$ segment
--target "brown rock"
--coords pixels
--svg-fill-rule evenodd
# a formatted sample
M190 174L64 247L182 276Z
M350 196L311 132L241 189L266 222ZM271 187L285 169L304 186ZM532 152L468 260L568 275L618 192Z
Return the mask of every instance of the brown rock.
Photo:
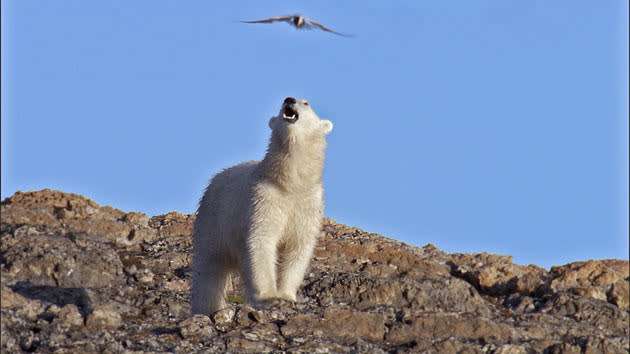
M595 287L573 287L568 289L572 293L581 296L588 297L602 301L607 301L607 296L603 288Z
M616 305L621 308L626 310L630 310L630 289L629 282L625 280L620 280L613 284L608 294L608 301Z
M610 353L627 353L628 349L627 344L621 344L618 340L605 338L598 336L597 337L593 336L588 338L583 348L583 353L587 354Z
M547 273L546 271L535 268L532 272L521 273L521 275L516 276L515 288L514 290L520 294L525 295L531 295L542 285L544 277L543 274ZM531 269L531 266L527 267Z
M359 338L371 341L382 341L385 333L385 328L384 319L382 315L363 312L359 312L343 309L331 309L325 312L323 321L319 322L321 327L324 332L340 340L344 343L352 344L356 342Z
M426 311L463 311L487 315L490 311L487 304L470 284L452 277L419 280L406 278L373 278L358 276L352 273L343 273L341 274L329 274L317 277L304 288L307 295L315 297L330 304L346 304L355 306L359 309L364 309L376 306L392 306L396 307L409 306Z
M545 353L554 354L581 354L582 350L580 346L578 345L574 345L567 343L558 343L550 346L545 349Z
M152 283L154 279L154 275L150 269L144 268L135 272L134 275L138 282L143 283Z
M495 295L507 295L514 292L517 292L523 295L531 295L542 285L548 276L548 272L541 268L533 265L527 266L516 265L512 263L512 256L502 256L489 254L485 253L471 255L461 254L455 254L451 256L451 262L455 265L454 274L466 280L485 293L489 293Z
M40 301L24 297L7 286L3 284L1 289L1 297L0 302L2 309L11 310L31 321L36 321L41 315L44 312L45 308L44 304Z
M422 314L412 319L410 324L402 323L398 323L394 324L387 335L386 341L397 345L414 342L418 339L424 338L443 339L454 337L467 340L473 340L496 344L509 343L517 340L520 336L508 326L500 323L496 323L487 318L466 315L454 314Z
M157 228L160 236L168 236L191 235L193 231L194 215L185 215L178 212L171 212L166 214L152 217L149 223L152 227Z
M100 207L94 202L79 195L48 190L34 192L18 193L2 202L2 224L15 227L25 224L39 227L44 226L54 230L58 229L61 225L57 218L62 221L67 228L65 232L84 233L102 236L121 247L133 245L143 241L152 241L156 236L158 231L149 228L149 219L145 214L135 212L125 213L109 206Z
M176 279L174 280L165 282L163 287L167 290L177 291L182 292L186 292L190 290L190 284L188 281L181 279Z
M111 329L115 329L119 328L122 324L122 318L120 314L106 306L102 306L94 309L92 313L88 315L86 322L87 327L100 328Z
M249 309L244 309L245 305L237 311L235 318L237 325L243 327L247 327L253 323L254 322L253 318L250 317L249 313L250 313Z
M289 348L288 352L293 353L358 353L359 351L355 350L355 348L328 341L316 340L318 341L307 341L301 342L302 344ZM372 352L366 351L362 351L359 353L370 353Z
M272 347L263 342L258 340L254 340L246 339L244 335L229 335L226 340L226 344L227 348L234 349L239 348L234 352L251 353L256 353L271 352Z
M546 287L553 292L567 291L568 290L579 295L605 301L609 301L627 310L628 306L626 301L627 297L622 294L624 283L628 284L628 275L630 270L628 261L618 260L600 260L598 261L590 260L583 262L576 262L561 266L552 267L551 271L553 278ZM615 287L615 296L609 296Z
M132 229L127 237L127 242L122 242L123 245L131 245L140 244L144 242L151 242L156 239L158 234L156 230L152 229L144 228L136 228L138 227Z
M578 296L564 292L550 296L541 308L542 312L560 316L566 316L574 319L578 322L584 324L589 324L597 329L603 334L614 336L628 336L630 333L630 319L628 312L606 302L594 300L588 297Z
M12 207L19 207L29 209L45 209L51 214L56 214L58 210L63 209L71 210L81 216L89 215L99 208L98 204L80 195L47 189L39 191L17 192L12 196L2 201L2 205L9 205Z
M503 345L496 349L493 353L494 354L527 354L528 352L526 348L520 345L516 345L508 344L507 345Z
M419 339L411 348L410 352L415 353L429 353L433 354L450 353L483 354L489 352L486 348L478 345L470 344L453 338L448 340L439 341L423 339Z
M1 352L12 352L167 352L186 353L209 352L349 352L372 353L415 352L438 353L521 353L624 352L630 346L628 302L628 262L617 260L578 262L547 271L539 267L514 265L510 256L486 254L447 254L430 244L419 248L326 219L309 271L298 294L299 302L273 301L259 309L245 303L244 282L235 275L228 284L230 308L211 316L190 316L190 299L192 232L195 216L175 212L149 218L144 214L103 207L81 196L48 190L18 194L3 201L0 232L1 302Z
M125 213L123 220L127 223L135 224L141 227L149 227L149 219L146 214L137 212L130 212L126 214Z
M74 233L83 233L100 236L105 238L119 246L126 246L136 243L132 240L134 235L132 232L133 228L126 224L121 222L101 219L71 219L66 222L70 231Z
M6 205L2 205L0 213L2 224L12 228L16 228L22 225L28 225L34 227L38 227L59 228L61 225L53 215L47 210L43 208L31 209L17 206L13 207Z
M212 318L213 318L214 323L218 325L226 325L231 324L234 318L235 314L235 310L231 307L227 307L227 308L221 310L215 313Z
M0 291L0 308L15 308L24 306L28 300L19 294L15 293L12 289L4 284L2 283Z
M178 328L179 332L183 338L196 338L200 340L205 339L211 338L215 332L211 321L209 317L204 315L194 315L179 323Z
M319 331L319 317L314 314L310 314L297 315L293 317L289 320L287 324L281 327L281 332L283 336L287 337L291 337L300 336L308 334L312 334L321 336L323 333Z
M122 265L117 254L109 247L98 242L85 235L76 236L81 242L73 242L71 239L54 235L34 235L22 237L15 242L11 242L11 248L5 248L5 244L0 245L0 253L4 260L2 265L3 271L15 281L28 281L33 284L69 287L93 287L114 286L123 282ZM9 237L5 235L2 239Z
M61 308L57 316L53 321L53 323L58 323L64 326L72 327L73 326L82 326L84 322L83 316L80 313L78 307L74 304L68 304Z
M281 336L277 325L273 323L254 323L249 329L245 329L241 331L242 336L246 339L252 341L262 341L270 343L281 346L283 345L285 341L283 337Z
M288 323L281 328L282 335L286 337L304 336L311 335L322 338L334 339L346 344L351 344L356 342L360 338L371 341L381 341L385 333L385 325L383 316L371 313L354 311L343 309L330 309L325 312L323 319L320 319L313 315L299 315L293 318L289 319Z

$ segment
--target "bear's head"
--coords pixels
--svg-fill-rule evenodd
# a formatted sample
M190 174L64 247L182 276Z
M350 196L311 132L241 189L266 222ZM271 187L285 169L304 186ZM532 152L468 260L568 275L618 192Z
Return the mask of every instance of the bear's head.
M333 125L331 121L327 120L321 120L312 109L308 101L291 97L287 97L284 101L278 116L272 117L269 122L269 126L275 133L279 133L286 137L309 137L315 135L324 136L332 131Z

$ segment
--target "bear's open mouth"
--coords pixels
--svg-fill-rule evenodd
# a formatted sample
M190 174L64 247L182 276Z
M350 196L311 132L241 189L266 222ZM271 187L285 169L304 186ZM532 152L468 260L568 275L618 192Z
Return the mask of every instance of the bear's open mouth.
M283 110L283 117L287 122L294 123L298 120L299 116L298 112L288 105L286 105Z

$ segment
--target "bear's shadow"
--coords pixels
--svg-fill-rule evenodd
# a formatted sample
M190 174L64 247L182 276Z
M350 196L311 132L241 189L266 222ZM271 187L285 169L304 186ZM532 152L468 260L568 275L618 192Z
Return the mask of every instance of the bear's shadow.
M42 301L46 303L50 303L62 307L69 304L73 304L77 306L81 315L85 317L94 311L88 294L84 288L66 288L42 285L34 285L27 281L21 281L11 287L13 291L27 298Z

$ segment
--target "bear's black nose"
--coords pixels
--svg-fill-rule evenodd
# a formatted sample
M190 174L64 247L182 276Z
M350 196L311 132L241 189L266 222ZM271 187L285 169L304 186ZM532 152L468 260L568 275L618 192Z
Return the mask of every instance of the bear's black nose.
M287 97L286 99L285 97L284 104L287 105L291 105L296 103L296 99L292 97Z

